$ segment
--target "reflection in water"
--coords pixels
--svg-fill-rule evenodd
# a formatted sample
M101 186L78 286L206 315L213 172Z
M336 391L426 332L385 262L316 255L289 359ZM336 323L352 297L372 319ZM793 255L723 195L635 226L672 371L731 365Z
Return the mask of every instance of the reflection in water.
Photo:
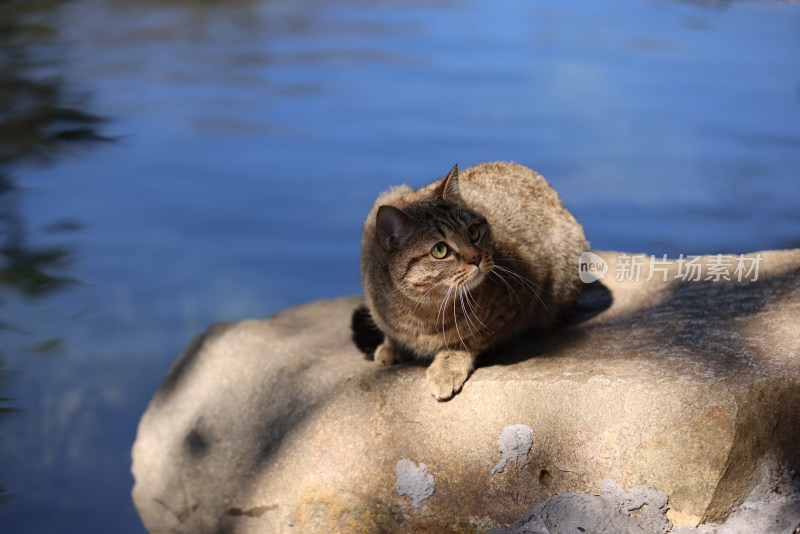
M71 97L54 71L57 67L49 53L47 61L40 58L40 53L48 44L54 31L47 18L60 3L55 1L8 0L0 4L0 306L9 291L16 291L28 297L37 297L49 294L75 281L59 274L69 262L70 254L66 248L55 246L41 247L31 243L20 208L20 196L25 193L24 185L17 182L13 171L21 164L50 162L59 155L76 147L107 140L97 132L102 119L80 109L83 98ZM49 339L35 344L32 348L36 353L52 353L62 345L59 339ZM13 410L9 405L10 399L0 396L0 415ZM60 230L76 228L76 223L63 222L54 224ZM0 330L14 329L12 320L0 320ZM0 353L0 378L4 375L3 353ZM8 495L0 486L0 498Z

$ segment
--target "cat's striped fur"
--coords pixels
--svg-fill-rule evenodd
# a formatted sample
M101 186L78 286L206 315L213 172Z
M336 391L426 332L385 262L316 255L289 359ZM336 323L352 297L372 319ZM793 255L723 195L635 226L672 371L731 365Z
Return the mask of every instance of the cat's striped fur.
M557 194L541 176L526 167L509 162L482 163L459 173L456 167L444 178L415 191L403 185L380 195L369 215L364 228L361 259L362 281L371 318L385 338L371 337L376 362L387 365L411 356L434 359L427 372L430 393L439 400L449 399L459 391L473 369L476 356L494 344L506 341L527 329L549 327L559 320L576 300L582 288L577 269L578 257L588 248L582 228L560 202Z

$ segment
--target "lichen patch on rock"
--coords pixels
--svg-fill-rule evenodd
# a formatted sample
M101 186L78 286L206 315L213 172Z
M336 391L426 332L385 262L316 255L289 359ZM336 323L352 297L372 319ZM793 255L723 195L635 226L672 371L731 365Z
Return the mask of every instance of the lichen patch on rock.
M422 501L430 497L434 492L434 477L428 470L426 464L421 462L418 466L413 461L406 459L402 459L397 462L395 469L397 479L396 486L397 493L401 496L409 496L412 501L412 505L415 509L419 509Z
M502 460L492 468L491 473L494 474L503 472L508 462L516 462L519 470L529 463L528 455L532 447L534 432L530 427L522 424L507 426L501 434L498 440L498 448L502 456Z

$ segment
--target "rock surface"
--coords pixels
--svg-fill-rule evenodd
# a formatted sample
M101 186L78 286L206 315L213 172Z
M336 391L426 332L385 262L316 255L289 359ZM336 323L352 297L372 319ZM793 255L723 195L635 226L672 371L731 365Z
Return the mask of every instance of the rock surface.
M568 326L552 332L533 334L482 359L477 370L453 400L440 404L426 393L424 366L411 364L383 367L364 359L350 342L349 315L363 300L358 296L292 308L269 319L215 325L193 340L174 365L141 420L133 450L134 502L149 532L158 533L444 532L469 534L511 524L535 505L562 493L598 494L608 478L629 492L642 486L669 496L667 516L676 527L723 519L743 501L758 481L758 466L766 459L796 468L800 459L800 250L760 253L757 274L739 282L732 266L727 277L719 277L721 257L706 257L692 261L704 269L700 280L687 279L685 263L641 256L639 280L629 270L632 255L598 252L608 269L603 280L588 285ZM524 425L533 431L527 463L518 458L500 473L491 469L504 459L497 444L507 426ZM397 493L399 461L426 468L421 480L431 484L410 496Z
M560 494L549 498L535 506L510 526L491 529L484 534L565 534L589 532L603 534L800 534L800 473L774 464L774 458L766 457L759 467L761 474L760 481L744 502L734 510L724 523L705 523L698 527L673 527L666 517L668 496L651 488L637 488L628 493L612 480L604 481L602 494L588 492Z
M607 479L602 486L602 494L596 495L589 493L570 493L553 496L533 508L508 528L499 527L490 530L485 534L553 534L579 532L624 533L627 534L668 534L672 526L665 515L668 499L665 494L649 488L637 488L629 495L618 483Z

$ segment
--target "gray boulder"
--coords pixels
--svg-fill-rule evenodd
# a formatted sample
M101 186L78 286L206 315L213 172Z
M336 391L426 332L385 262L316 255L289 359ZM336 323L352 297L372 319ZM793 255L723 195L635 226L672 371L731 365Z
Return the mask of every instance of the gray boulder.
M796 468L800 460L800 250L759 253L740 258L704 257L691 262L702 274L687 276L689 263L608 252L596 253L607 269L604 279L588 285L567 326L551 332L535 333L484 358L459 395L442 404L425 392L425 367L414 363L383 367L365 359L350 341L349 316L364 301L359 297L322 301L288 310L268 319L216 325L193 340L175 363L142 418L133 450L134 503L150 533L444 532L472 534L511 524L537 504L562 494L637 496L636 488L650 488L655 503L663 493L669 501L657 509L676 527L723 520L756 486L758 467L766 460ZM743 262L750 272L734 270Z

